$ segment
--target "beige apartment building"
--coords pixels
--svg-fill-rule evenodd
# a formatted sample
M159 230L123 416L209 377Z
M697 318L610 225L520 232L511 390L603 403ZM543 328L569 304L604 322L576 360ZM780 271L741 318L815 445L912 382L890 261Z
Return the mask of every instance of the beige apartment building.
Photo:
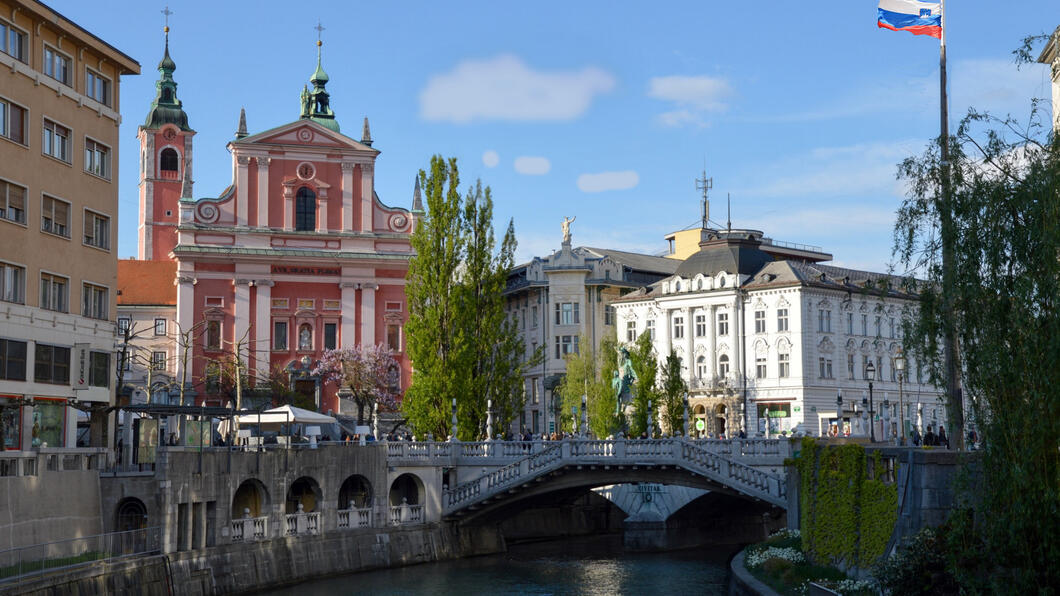
M92 418L92 444L101 445L105 438L105 407L113 401L116 302L120 77L141 72L136 61L40 2L0 0L0 424L3 430L2 450L76 446L78 419Z

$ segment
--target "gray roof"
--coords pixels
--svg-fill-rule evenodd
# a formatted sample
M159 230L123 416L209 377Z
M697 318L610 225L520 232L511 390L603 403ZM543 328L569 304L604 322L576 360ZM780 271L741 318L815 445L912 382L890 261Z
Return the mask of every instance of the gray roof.
M915 298L907 286L908 280L895 275L851 269L796 260L772 261L762 267L744 287L751 289L795 284L851 291L877 293L886 285L889 295L898 297Z
M681 260L616 250L588 247L579 247L592 253L600 258L607 256L619 263L635 270L662 273L669 275L673 274L681 264Z

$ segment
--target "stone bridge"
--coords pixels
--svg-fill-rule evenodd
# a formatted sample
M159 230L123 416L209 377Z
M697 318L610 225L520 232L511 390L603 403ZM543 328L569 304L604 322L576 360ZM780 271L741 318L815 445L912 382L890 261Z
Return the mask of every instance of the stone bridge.
M432 476L438 468L444 469L441 511L442 519L467 521L489 517L516 506L521 500L551 492L579 487L590 488L621 483L640 482L685 486L737 495L782 508L787 508L786 485L782 459L790 456L790 443L785 440L756 439L720 441L667 438L648 440L607 440L573 439L546 442L492 441L470 443L412 442L392 442L387 444L387 464L392 470Z

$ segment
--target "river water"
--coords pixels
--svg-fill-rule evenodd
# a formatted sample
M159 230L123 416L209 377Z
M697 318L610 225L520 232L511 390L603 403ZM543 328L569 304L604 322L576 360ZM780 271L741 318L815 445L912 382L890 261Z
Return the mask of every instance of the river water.
M660 553L629 553L622 551L621 536L601 536L511 546L508 553L354 574L309 582L265 593L270 596L419 595L561 595L645 595L674 591L687 594L728 595L729 579L728 561L735 551L730 547L683 550Z

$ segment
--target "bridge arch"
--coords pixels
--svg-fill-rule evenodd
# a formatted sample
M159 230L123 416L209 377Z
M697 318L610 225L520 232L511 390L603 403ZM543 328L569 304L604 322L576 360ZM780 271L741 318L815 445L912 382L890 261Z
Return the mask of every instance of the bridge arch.
M318 483L314 478L307 476L303 476L296 479L291 485L287 493L285 505L286 514L299 513L299 505L303 506L301 512L307 513L317 511L319 505L322 501L322 490Z
M233 496L231 515L231 519L242 519L249 513L249 517L260 517L268 512L270 501L268 490L262 482L255 478L249 478L240 484Z
M343 510L349 508L356 508L361 509L371 507L373 503L373 494L371 484L366 477L358 474L354 474L345 479L339 491L338 502L338 509Z
M423 481L416 474L410 473L403 473L395 479L391 485L389 493L389 502L391 506L398 506L403 504L412 505L422 504L425 498L426 493Z

